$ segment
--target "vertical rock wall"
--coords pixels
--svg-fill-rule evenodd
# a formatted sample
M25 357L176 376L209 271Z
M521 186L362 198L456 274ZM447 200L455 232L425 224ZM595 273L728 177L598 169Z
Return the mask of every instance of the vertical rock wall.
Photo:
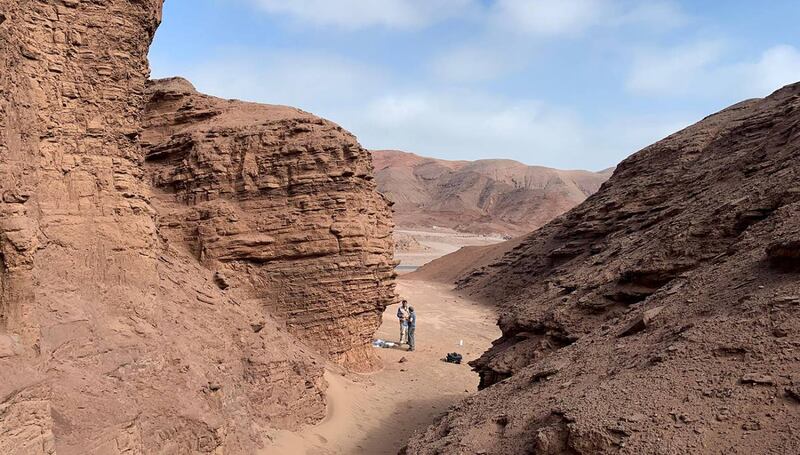
M279 281L281 269L259 269L248 251L281 241L288 248L298 242L300 251L320 251L349 242L344 227L335 241L322 237L311 221L285 220L296 231L266 243L257 229L252 237L222 235L239 228L235 211L248 212L251 206L221 205L201 209L194 223L196 238L171 245L168 241L184 230L168 221L181 219L170 211L161 216L156 209L169 204L154 203L140 143L142 111L145 107L146 53L160 16L161 0L0 0L0 293L0 454L54 454L255 453L267 428L293 428L320 420L325 415L323 368L325 360L286 329L292 299L308 296L308 303L326 301L332 306L315 312L330 317L326 310L352 315L352 325L330 316L332 330L323 330L323 316L294 333L329 332L330 338L349 339L322 353L356 365L369 365L369 355L361 347L378 309L393 298L381 238L369 237L383 229L380 207L350 204L341 219L365 233L359 250L343 257L335 267L346 268L345 259L359 263L349 281L337 274L322 294L339 298L317 299L310 286L298 291L296 285L312 274L321 253L274 252L295 259L307 275ZM333 203L342 193L333 189L319 197L298 187L296 209ZM198 261L225 264L234 287ZM241 156L239 174L251 176L252 156ZM216 209L226 212L215 234L208 229ZM176 200L174 205L192 211L189 194ZM368 164L353 165L354 175L369 173ZM296 242L281 240L291 235L320 240ZM282 297L267 306L261 293ZM370 307L362 298L346 294L364 291L370 298ZM318 267L327 270L334 261L319 261ZM240 268L259 270L246 274L234 274ZM262 141L261 135L241 141ZM248 285L234 286L240 278Z
M34 298L35 284L20 276L38 267L36 253L48 248L58 255L71 256L70 250L88 251L94 259L107 250L116 252L110 256L135 256L142 250L152 249L156 240L152 214L141 179L141 155L137 140L139 128L138 118L143 104L143 84L148 73L146 53L159 19L160 1L90 3L70 0L66 1L4 1L1 12L6 18L2 25L2 105L0 149L3 164L0 179L2 187L2 248L5 268L14 284L5 290L14 294L10 301ZM26 341L35 342L37 321L25 309L6 303L6 320L27 326ZM56 281L65 282L68 275L82 272L73 268L63 270ZM112 266L105 271L126 280L124 271ZM93 263L80 264L91 274Z

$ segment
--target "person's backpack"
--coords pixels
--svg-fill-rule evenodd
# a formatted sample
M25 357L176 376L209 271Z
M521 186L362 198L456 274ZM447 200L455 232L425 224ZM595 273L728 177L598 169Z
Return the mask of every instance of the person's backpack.
M461 354L457 353L453 352L455 353L448 353L445 359L445 361L449 363L460 364L463 358Z

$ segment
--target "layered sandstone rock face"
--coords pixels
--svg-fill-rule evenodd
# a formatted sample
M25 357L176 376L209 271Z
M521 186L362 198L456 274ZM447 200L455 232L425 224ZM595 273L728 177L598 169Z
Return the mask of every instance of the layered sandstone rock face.
M207 191L224 178L208 184L186 177L184 197L176 176L156 193L172 191L174 198L152 198L150 170L159 163L145 164L140 118L146 102L147 49L160 17L161 0L0 0L0 454L53 454L254 453L261 442L264 428L292 428L324 417L324 355L347 361L356 351L377 310L393 296L383 288L369 307L348 293L379 282L384 269L367 265L392 253L379 251L386 241L368 236L377 229L379 207L362 207L350 199L342 225L328 224L335 240L323 238L307 219L288 218L283 221L298 240L292 243L270 223L277 221L247 188L258 181L259 157L242 155L240 162L254 180L243 179L242 205L219 201L200 210L199 201L213 199ZM319 354L292 334L318 331L319 316L302 316L302 311L324 303L332 308L316 307L331 318L334 336L350 328L337 314L347 315L355 322L349 340ZM359 263L334 297L334 285L315 286L313 268L316 263L323 278L333 276L323 251L334 251L334 241L338 248L374 252L342 257L336 266L347 269L346 258ZM332 190L318 199L297 181L298 204L317 208L320 218L329 219L342 193ZM271 224L269 233L259 224L247 235L236 216L254 205L262 212L257 223ZM227 290L224 277L205 265L216 260L232 270L254 268L254 273L234 274ZM369 174L369 161L365 158L343 170L356 176ZM293 260L300 264L307 281L296 276L275 278L288 270ZM198 237L169 245L168 239L189 233L196 222ZM288 122L299 128L319 126L308 116ZM285 258L282 268L259 268L277 257ZM309 165L299 154L293 157L300 167ZM288 315L294 297L297 318ZM270 141L263 133L247 140ZM304 322L302 331L285 323ZM292 215L300 210L286 206L281 209ZM268 304L259 291L276 298ZM345 146L360 151L349 137ZM309 160L326 159L322 151ZM197 213L199 220L179 216ZM351 358L368 363L361 354Z
M743 102L712 116L645 149L624 161L609 182L585 203L526 238L498 262L470 274L460 282L463 288L501 306L500 326L504 336L473 365L481 374L483 391L464 402L410 444L408 453L565 454L624 453L800 453L800 391L800 316L800 94L799 83L781 90L767 98Z
M375 190L369 153L339 126L294 108L222 100L197 93L187 81L178 78L151 82L147 89L149 99L145 113L143 141L146 148L146 171L157 190L155 204L159 212L161 232L175 245L182 244L207 267L219 272L225 287L231 286L288 323L291 332L352 370L369 370L377 365L371 342L385 306L395 301L391 213L385 200Z

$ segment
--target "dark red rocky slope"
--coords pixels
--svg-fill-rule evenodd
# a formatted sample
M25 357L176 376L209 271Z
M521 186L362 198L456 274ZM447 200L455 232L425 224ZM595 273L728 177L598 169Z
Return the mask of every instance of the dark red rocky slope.
M783 88L767 98L738 103L625 159L608 182L583 204L535 232L495 264L473 272L459 283L463 289L500 307L503 336L473 366L481 373L483 391L458 406L409 443L408 453L563 454L627 453L679 454L692 453L800 453L800 217L800 83Z

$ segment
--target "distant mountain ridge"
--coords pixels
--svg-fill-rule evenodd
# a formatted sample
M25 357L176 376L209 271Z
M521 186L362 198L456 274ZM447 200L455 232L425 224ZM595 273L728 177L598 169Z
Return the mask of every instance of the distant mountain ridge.
M517 236L534 230L580 203L596 191L611 175L613 168L598 172L578 170L561 170L538 166L530 166L513 160L495 159L472 161L452 161L423 157L412 153L390 150L372 151L378 190L394 202L395 222L400 227L422 228L436 226L451 228L463 232Z

